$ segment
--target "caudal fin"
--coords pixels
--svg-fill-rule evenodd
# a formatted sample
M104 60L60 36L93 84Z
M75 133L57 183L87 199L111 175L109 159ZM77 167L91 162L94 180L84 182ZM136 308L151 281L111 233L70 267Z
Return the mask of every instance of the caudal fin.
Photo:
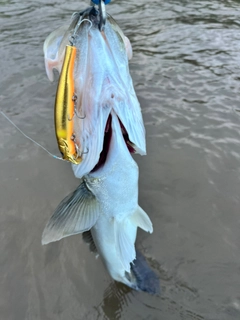
M160 284L158 276L155 273L149 266L146 261L146 260L142 254L137 249L136 251L136 258L132 264L131 265L131 271L135 278L136 284L136 289L153 294L158 295L156 294L160 294Z
M99 216L99 204L97 200L90 190L87 187L83 180L76 190L65 198L63 200L58 206L53 215L48 222L43 232L42 239L42 245L47 244L51 242L57 241L65 237L83 232L91 229L96 222Z

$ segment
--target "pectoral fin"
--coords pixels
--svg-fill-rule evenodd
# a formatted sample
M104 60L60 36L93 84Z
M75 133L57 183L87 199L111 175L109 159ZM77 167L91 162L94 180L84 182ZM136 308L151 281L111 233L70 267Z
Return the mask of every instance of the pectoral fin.
M46 39L43 47L45 63L45 67L47 75L50 81L53 81L54 79L53 69L55 69L60 73L62 66L65 49L66 44L68 44L68 40L65 35L69 25L65 25L61 27L52 32Z
M97 200L90 190L87 187L84 180L75 191L69 195L61 202L57 208L47 224L43 232L42 239L42 244L47 244L51 242L57 241L65 237L86 231L91 229L96 222L98 218L99 214L99 204Z

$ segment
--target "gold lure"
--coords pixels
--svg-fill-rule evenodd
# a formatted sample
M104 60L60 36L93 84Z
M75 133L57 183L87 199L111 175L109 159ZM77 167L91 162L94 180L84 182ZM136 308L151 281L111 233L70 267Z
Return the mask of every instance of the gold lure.
M59 149L62 155L63 159L67 160L75 164L79 164L82 160L82 157L78 155L76 146L74 141L73 124L73 119L75 111L74 92L74 64L76 56L76 47L68 45L67 44L66 49L65 56L61 73L59 80L56 96L55 103L55 130Z

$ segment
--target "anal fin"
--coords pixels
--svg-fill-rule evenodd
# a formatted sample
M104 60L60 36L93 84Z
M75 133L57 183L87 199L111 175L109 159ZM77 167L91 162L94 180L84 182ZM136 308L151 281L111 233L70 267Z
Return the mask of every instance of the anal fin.
M130 263L134 260L136 256L135 247L136 232L137 228L133 225L129 219L124 220L121 224L114 226L116 227L116 231L118 247L119 252L120 256L121 262L126 272L130 272Z

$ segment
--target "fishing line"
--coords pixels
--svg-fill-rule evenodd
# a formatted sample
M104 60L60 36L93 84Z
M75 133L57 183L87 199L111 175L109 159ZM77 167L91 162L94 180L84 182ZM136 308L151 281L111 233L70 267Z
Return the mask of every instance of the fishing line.
M0 111L1 114L16 128L21 134L34 143L45 151L51 156L56 159L64 161L66 161L66 160L61 158L57 156L56 156L50 152L44 147L34 140L25 134L13 121L8 118L4 112Z

